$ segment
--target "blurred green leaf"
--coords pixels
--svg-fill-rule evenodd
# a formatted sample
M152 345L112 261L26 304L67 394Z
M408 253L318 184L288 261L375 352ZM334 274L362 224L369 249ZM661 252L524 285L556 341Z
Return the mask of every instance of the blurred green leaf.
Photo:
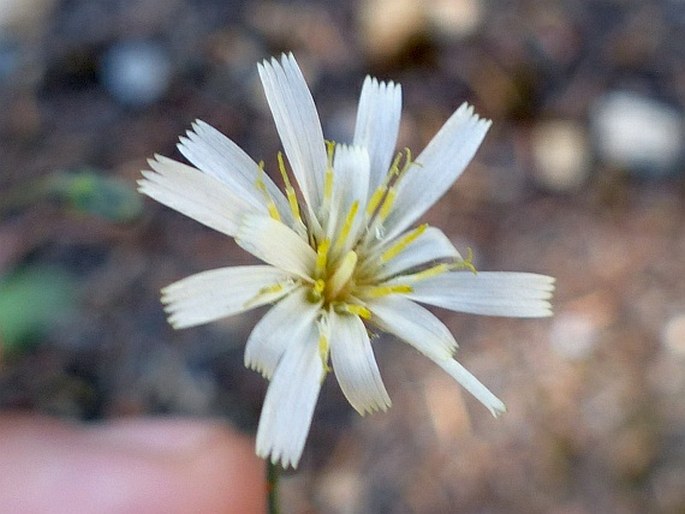
M36 267L22 270L0 278L0 342L4 353L17 353L27 349L34 345L39 337L57 322L66 318L73 309L75 302L74 298L75 286L73 278L59 268L43 267Z
M56 174L50 182L49 192L67 203L71 207L81 212L96 215L110 221L122 223L134 220L142 213L143 203L140 195L128 184L115 178L104 176L93 170L84 170L84 171Z

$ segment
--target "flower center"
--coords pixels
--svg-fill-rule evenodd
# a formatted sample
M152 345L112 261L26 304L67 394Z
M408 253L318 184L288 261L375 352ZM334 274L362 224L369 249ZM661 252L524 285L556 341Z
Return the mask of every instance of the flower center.
M330 261L331 253L331 247L330 240L324 239L317 247L317 257L314 271L312 275L314 280L308 293L308 300L314 303L323 302L325 306L332 306L339 309L341 304L348 304L354 295L355 285L355 273L358 269L358 254L353 250L347 251L344 255L333 262Z
M419 226L387 247L382 242L385 222L393 208L399 181L415 163L408 148L397 154L383 179L369 192L345 181L350 181L348 166L356 164L364 166L364 158L349 152L359 151L346 146L342 148L340 175L336 174L335 164L336 144L327 140L327 162L323 177L320 204L302 206L288 174L282 152L278 152L278 167L282 177L290 213L284 218L265 184L263 163L259 163L256 186L263 195L270 217L283 223L290 217L289 226L316 251L315 265L309 274L309 279L302 282L308 289L307 298L311 303L321 304L322 308L369 318L371 314L365 304L367 300L397 293L409 293L412 289L408 283L387 285L376 280L382 266L409 247L426 230L426 225ZM440 265L430 272L442 272L444 265ZM423 278L419 272L415 278Z

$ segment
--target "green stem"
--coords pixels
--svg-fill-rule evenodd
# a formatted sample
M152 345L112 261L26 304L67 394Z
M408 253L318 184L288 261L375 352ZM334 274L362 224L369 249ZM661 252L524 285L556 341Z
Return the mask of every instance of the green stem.
M268 513L271 514L279 514L278 497L279 465L273 463L269 460L267 463L267 491Z

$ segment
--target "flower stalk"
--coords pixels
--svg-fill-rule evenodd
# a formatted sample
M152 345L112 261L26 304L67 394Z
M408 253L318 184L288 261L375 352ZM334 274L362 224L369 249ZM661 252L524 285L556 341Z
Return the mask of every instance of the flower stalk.
M266 476L267 496L267 510L268 514L278 514L280 511L278 499L278 493L280 474L280 468L278 464L274 463L270 460L267 460Z

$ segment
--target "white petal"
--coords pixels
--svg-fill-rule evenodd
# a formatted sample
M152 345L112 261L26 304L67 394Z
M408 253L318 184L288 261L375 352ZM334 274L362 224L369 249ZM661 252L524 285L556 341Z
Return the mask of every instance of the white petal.
M303 241L297 233L282 223L264 215L249 215L242 218L235 241L244 249L265 262L283 270L306 279L314 268L316 253L308 244Z
M273 116L283 147L306 202L310 208L316 211L316 207L320 205L324 174L327 162L327 155L319 117L312 97L301 71L291 53L282 56L280 62L274 58L269 61L264 61L257 66L267 100Z
M144 178L138 181L140 192L173 209L211 228L230 236L235 236L240 219L244 214L257 211L241 197L218 180L192 167L165 157L156 155L154 159L147 161L154 171L143 170L142 174Z
M372 322L387 332L395 335L415 348L420 352L435 360L451 358L457 346L456 341L446 326L425 308L399 295L392 295L368 301L367 305L373 315Z
M381 410L385 411L391 404L390 400L381 378L365 326L357 316L351 315L339 315L333 312L330 316L331 328L330 353L334 371L341 388L351 405L362 415L366 413Z
M369 185L369 154L365 148L358 146L351 146L340 144L335 147L334 166L334 186L336 190L336 194L342 199L341 208L345 213L355 200L360 202L360 209L363 209L367 197Z
M254 369L267 378L271 378L278 363L289 344L296 340L306 337L309 329L320 312L320 305L306 301L306 290L302 288L297 291L293 291L270 309L254 328L247 341L245 351L245 366Z
M300 459L309 429L324 374L323 363L318 350L318 331L313 323L309 328L309 332L300 338L293 340L286 350L277 367L272 380L267 391L259 423L256 440L256 453L263 458L271 457L271 462L280 463L283 468L291 467L296 468Z
M391 238L407 228L440 198L445 193L464 170L473 157L491 124L489 120L480 119L467 104L463 105L451 116L422 152L416 159L415 163L400 180L393 210L385 223L387 237Z
M448 329L428 311L407 299L397 296L390 296L378 300L368 305L374 315L373 322L377 324L384 330L395 335L412 346L432 360L453 377L491 411L495 416L505 410L503 403L498 399L482 384L452 357L456 344Z
M209 322L220 318L239 313L276 300L295 287L294 281L284 272L274 267L261 265L259 266L247 266L229 267L202 272L173 283L162 290L162 302L166 305L165 309L169 314L169 322L176 328L184 328ZM268 294L263 294L263 289L281 284Z
M258 164L251 159L245 152L232 141L217 130L204 122L197 120L192 126L193 130L187 132L187 137L180 137L181 142L177 145L179 150L191 163L204 172L222 181L237 194L256 209L263 211L266 202L262 192L257 189L256 182L259 177L263 181L269 194L274 201L281 215L290 221L290 211L285 197L266 173L260 173Z
M414 291L406 295L414 300L460 312L498 316L521 317L543 317L552 315L550 300L554 288L554 278L530 273L506 272L479 272L475 274L470 271L445 273L428 279L419 281L412 285ZM401 276L393 280L403 281Z
M413 267L428 263L440 259L459 259L461 258L459 253L446 235L440 230L434 227L428 227L419 237L410 244L400 253L396 257L385 263L377 275L378 280L383 280ZM387 249L392 247L392 241L383 248ZM398 238L402 238L401 234Z
M334 193L335 199L330 221L334 223L333 228L339 235L353 203L358 202L357 214L345 240L346 244L336 250L343 254L350 250L363 226L364 220L364 213L367 197L369 181L369 158L366 149L359 147L343 145L337 145L335 150L334 171ZM333 231L328 231L330 237Z
M367 76L363 85L358 108L353 144L365 147L369 153L371 168L369 194L373 192L383 179L388 171L396 145L400 122L401 110L401 89L400 84L379 82L374 78Z
M458 382L487 408L496 417L500 414L505 412L506 408L503 402L496 397L493 393L465 368L460 363L453 359L433 359L437 364Z

